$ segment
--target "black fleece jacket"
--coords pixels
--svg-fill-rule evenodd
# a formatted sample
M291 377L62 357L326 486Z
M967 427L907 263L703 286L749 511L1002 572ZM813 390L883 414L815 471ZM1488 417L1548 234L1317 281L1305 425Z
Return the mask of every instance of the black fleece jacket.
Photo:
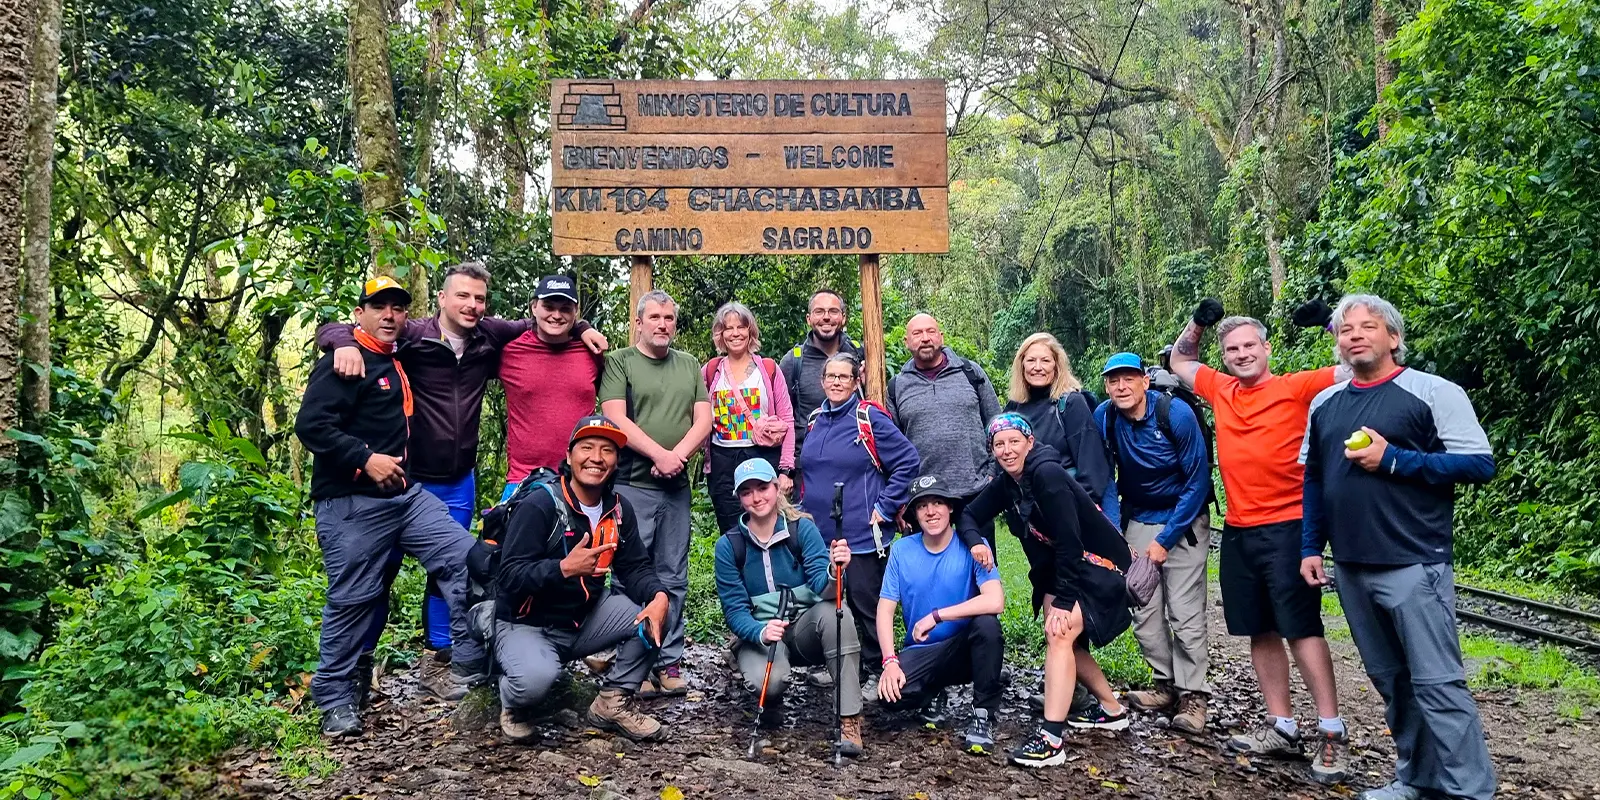
M414 478L409 474L408 443L409 421L405 406L405 385L394 356L359 348L366 364L365 377L358 380L343 380L332 371L332 355L324 355L314 366L296 418L295 431L305 448L314 455L310 497L317 500L352 495L393 496L404 492ZM363 470L373 452L398 457L408 475L395 490L382 490Z
M543 627L579 627L603 594L607 578L580 576L568 578L562 574L560 562L590 531L590 522L581 509L565 500L564 484L569 480L564 466L561 483L554 486L564 499L557 501L544 488L535 488L512 507L502 545L496 609L497 617L508 622ZM657 577L649 551L639 537L637 521L630 503L606 485L602 516L620 513L621 519L611 569L624 580L628 597L641 605L648 604L658 592L666 591ZM565 504L571 531L555 531L559 518L555 502Z
M1082 391L1071 392L1053 401L1044 390L1030 389L1030 399L1023 403L1008 401L1004 410L1021 413L1033 426L1036 442L1054 448L1062 456L1064 464L1092 499L1103 497L1112 477L1112 469L1108 452L1094 415L1095 401Z
M968 549L982 542L979 527L1009 509L1028 524L1025 532L1013 530L1021 541L1030 564L1030 580L1034 587L1033 608L1037 611L1045 594L1054 595L1053 607L1070 611L1080 599L1085 551L1106 559L1124 571L1131 563L1131 553L1126 543L1080 485L1066 472L1060 453L1048 445L1036 444L1025 460L1020 482L1003 472L963 509L957 532Z

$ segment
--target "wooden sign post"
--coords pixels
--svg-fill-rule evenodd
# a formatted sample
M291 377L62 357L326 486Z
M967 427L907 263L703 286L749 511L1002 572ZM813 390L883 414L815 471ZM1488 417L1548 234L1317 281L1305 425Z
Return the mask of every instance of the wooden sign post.
M553 82L552 221L556 254L631 256L630 297L634 305L651 285L651 255L670 254L858 254L870 396L881 400L884 351L878 266L880 253L942 253L948 250L948 186L943 81L632 81L558 80Z

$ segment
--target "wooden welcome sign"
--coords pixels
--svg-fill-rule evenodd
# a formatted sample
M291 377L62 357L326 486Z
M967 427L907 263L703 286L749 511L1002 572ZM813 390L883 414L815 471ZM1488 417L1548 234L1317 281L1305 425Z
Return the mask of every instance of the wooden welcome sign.
M554 248L558 255L793 254L943 253L948 250L948 195L943 81L642 81L558 80L553 83L552 206Z

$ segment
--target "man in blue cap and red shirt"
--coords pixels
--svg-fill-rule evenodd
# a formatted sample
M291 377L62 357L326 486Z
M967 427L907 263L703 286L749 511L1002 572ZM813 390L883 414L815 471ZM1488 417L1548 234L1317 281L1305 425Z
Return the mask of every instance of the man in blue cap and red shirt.
M1211 488L1208 446L1195 409L1171 395L1153 391L1140 356L1125 352L1111 356L1102 372L1108 397L1095 413L1112 458L1117 480L1109 484L1101 506L1107 517L1120 529L1132 549L1162 566L1162 580L1150 602L1134 612L1134 632L1157 684L1154 690L1128 693L1128 704L1139 711L1171 713L1172 728L1195 735L1204 732L1209 698L1206 607L1207 599L1206 569L1210 535L1206 506Z
M365 282L354 316L357 325L353 333L363 364L364 378L346 381L335 374L331 353L315 364L295 424L296 435L314 456L311 496L315 502L316 530L328 578L317 669L311 685L312 696L323 713L322 732L332 737L361 734L358 660L365 640L383 625L381 611L388 592L387 564L396 549L420 560L448 604L451 634L456 644L446 683L461 690L484 679L487 665L482 647L467 635L465 606L467 582L465 558L474 540L453 518L442 500L421 488L411 470L409 441L414 397L397 348L412 297L394 278L380 277Z

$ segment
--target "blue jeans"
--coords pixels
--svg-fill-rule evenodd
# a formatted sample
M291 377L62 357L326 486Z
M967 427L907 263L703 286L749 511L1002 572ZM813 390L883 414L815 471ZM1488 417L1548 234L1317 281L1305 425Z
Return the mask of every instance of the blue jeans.
M475 472L469 472L462 478L452 483L419 482L420 487L444 502L452 519L470 532L476 497ZM421 614L428 647L436 650L451 647L448 604L434 581L430 578ZM387 621L389 597L386 591L382 600L374 609L374 621L363 643L363 652L370 652L375 649ZM385 586L391 585L399 570L404 555L397 546L390 555L384 569Z

